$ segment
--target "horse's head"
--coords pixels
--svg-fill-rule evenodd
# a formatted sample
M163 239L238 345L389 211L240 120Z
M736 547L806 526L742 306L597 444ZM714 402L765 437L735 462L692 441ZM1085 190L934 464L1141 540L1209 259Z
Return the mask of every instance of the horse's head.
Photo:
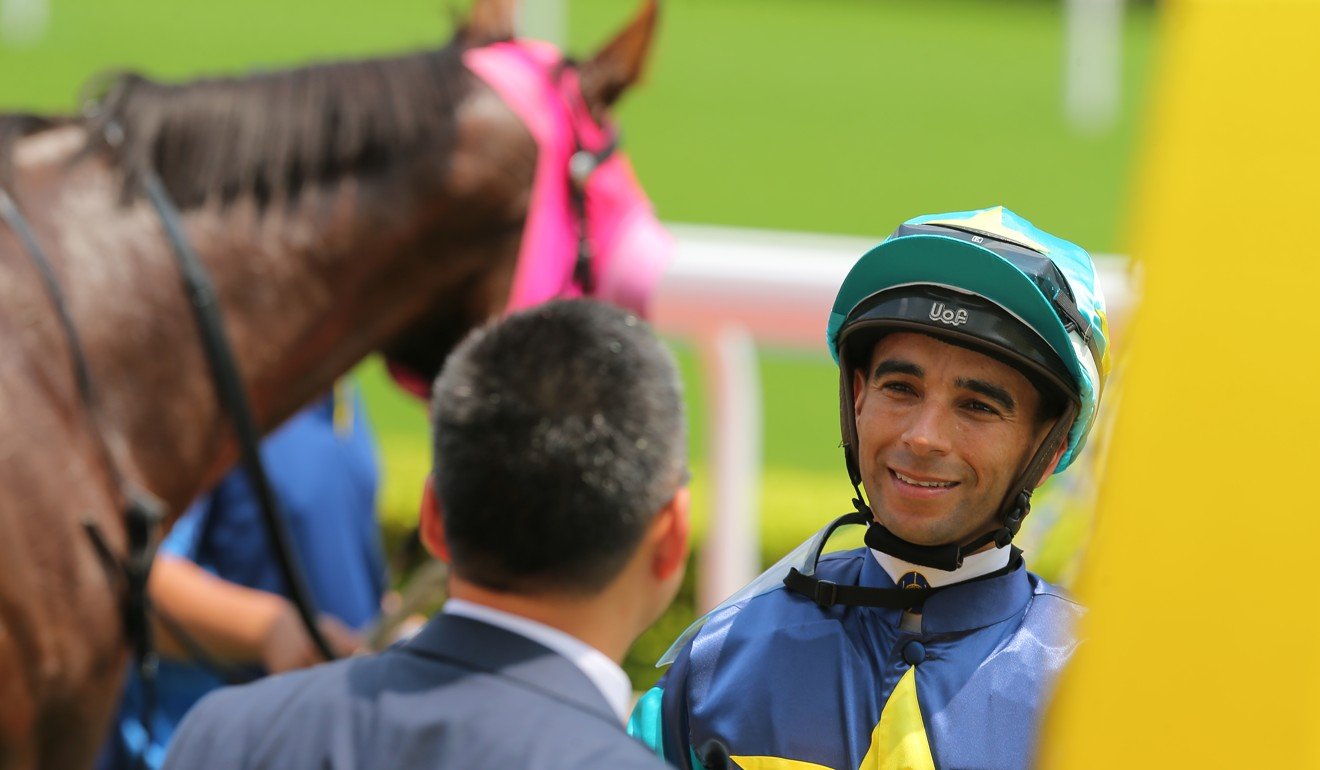
M461 34L464 66L505 104L535 142L535 157L514 270L503 312L509 312L559 297L588 295L624 306L644 316L659 276L672 251L672 240L660 225L619 144L619 134L609 115L611 107L639 77L651 45L657 13L656 0L647 0L640 13L591 58L580 62L565 57L551 44L514 37L514 0L478 0ZM453 312L442 311L448 321L431 320L410 332L386 350L392 373L407 389L424 397L452 342Z

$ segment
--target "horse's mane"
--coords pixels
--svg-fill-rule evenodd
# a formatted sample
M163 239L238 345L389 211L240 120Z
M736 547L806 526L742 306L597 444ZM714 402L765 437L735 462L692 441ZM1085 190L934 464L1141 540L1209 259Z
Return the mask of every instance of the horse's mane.
M243 77L205 79L179 84L163 84L133 73L117 76L89 119L89 129L107 138L115 164L123 176L125 197L136 196L143 169L154 168L178 205L191 208L210 200L226 203L250 193L262 207L274 198L294 199L305 186L381 169L422 146L444 158L453 150L457 105L471 82L461 64L462 44L454 41L440 50L382 59L322 63L296 69L263 72Z
M0 113L0 187L12 189L14 180L13 175L13 151L17 140L27 135L58 125L57 120L36 115L23 113Z

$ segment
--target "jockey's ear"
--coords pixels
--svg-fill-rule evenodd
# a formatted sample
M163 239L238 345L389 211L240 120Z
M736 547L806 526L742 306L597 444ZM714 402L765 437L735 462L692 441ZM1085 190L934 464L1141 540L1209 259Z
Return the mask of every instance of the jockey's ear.
M643 7L635 18L612 40L581 66L581 81L583 95L594 116L599 118L605 109L613 105L626 89L639 80L652 43L658 12L658 0L645 0Z
M475 0L466 22L462 25L461 36L466 44L473 46L482 46L493 42L512 39L516 33L517 10L518 0Z

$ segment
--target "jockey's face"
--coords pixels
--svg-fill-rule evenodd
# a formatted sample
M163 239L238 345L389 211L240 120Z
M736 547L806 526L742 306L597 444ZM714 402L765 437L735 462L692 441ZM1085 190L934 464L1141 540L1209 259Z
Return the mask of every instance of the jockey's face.
M891 333L876 342L868 368L854 373L854 405L863 485L877 521L899 537L922 546L967 541L996 527L996 516L1010 486L1042 440L1046 429L1037 418L1041 399L1035 387L1016 369L985 355L918 333Z

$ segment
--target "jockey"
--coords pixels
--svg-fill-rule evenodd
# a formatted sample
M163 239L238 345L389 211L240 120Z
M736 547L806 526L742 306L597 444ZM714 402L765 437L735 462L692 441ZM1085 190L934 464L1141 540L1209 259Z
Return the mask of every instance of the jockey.
M1040 483L1073 463L1094 422L1108 363L1108 331L1093 264L1087 252L998 207L912 218L855 264L838 292L828 323L828 344L840 370L841 433L856 511L838 519L689 629L661 661L674 663L663 679L636 704L629 729L667 760L683 768L735 766L748 769L1017 768L1030 765L1040 718L1056 676L1077 644L1071 628L1082 609L1059 589L1026 570L1022 552L1011 545ZM866 525L865 548L820 555L836 527Z

